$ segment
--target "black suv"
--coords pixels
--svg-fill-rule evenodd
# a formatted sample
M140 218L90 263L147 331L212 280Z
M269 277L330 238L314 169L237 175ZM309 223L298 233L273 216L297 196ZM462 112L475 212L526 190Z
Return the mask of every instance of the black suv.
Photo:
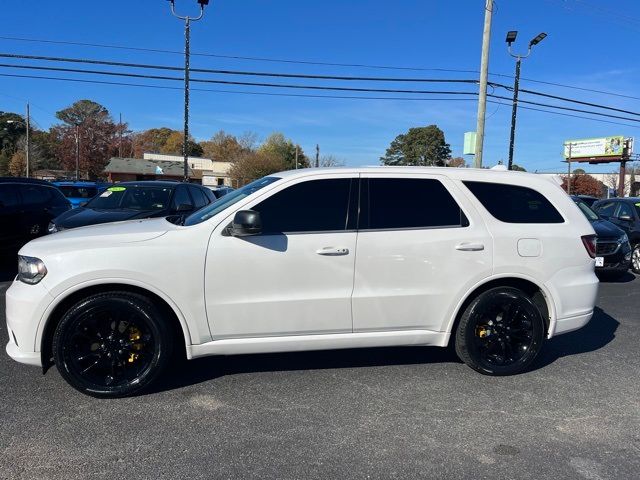
M0 254L4 257L16 253L19 248L32 239L47 233L47 226L51 219L71 209L71 205L59 189L46 181L26 178L12 177L0 177Z
M194 184L182 183L175 181L136 181L118 183L107 188L94 198L78 207L53 219L48 228L49 233L54 233L61 230L103 223L147 218L189 214L209 204L217 199L214 193L207 188Z
M594 203L593 208L599 215L617 226L627 233L632 248L631 267L634 272L640 274L640 198L611 198Z

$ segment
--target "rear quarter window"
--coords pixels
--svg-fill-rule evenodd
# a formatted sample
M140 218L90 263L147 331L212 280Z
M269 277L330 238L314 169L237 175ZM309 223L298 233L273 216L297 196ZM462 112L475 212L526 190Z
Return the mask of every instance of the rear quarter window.
M463 183L489 212L495 218L503 222L525 224L530 223L545 224L565 222L563 218L555 207L539 192L530 188L514 185L486 182L463 181Z

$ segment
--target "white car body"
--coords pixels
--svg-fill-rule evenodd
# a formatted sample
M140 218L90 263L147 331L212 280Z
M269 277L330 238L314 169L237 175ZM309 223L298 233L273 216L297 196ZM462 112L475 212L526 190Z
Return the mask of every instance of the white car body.
M36 239L22 248L20 255L40 258L46 266L47 275L34 286L15 280L6 293L6 315L9 332L8 355L20 362L42 366L48 325L56 308L88 288L135 288L167 303L183 331L188 359L209 355L400 345L447 345L462 305L482 285L526 281L542 292L547 319L546 338L583 327L592 316L598 288L593 259L588 255L580 236L595 234L585 217L556 182L528 173L450 168L376 167L372 168L304 169L272 175L281 178L201 223L189 226L174 225L163 218L121 222L73 229ZM247 237L223 235L237 211L246 210L275 193L294 184L317 178L436 178L445 186L467 217L469 225L462 228L440 228L328 232ZM526 186L543 194L561 214L565 222L550 225L505 223L494 218L465 186L463 180Z

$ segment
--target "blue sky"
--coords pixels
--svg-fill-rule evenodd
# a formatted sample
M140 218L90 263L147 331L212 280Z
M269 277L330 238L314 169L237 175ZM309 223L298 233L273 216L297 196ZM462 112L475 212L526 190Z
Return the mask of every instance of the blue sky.
M192 52L322 62L465 70L478 70L485 0L211 0L204 19L192 25ZM351 165L375 165L392 139L409 128L434 123L443 129L455 156L462 154L463 132L476 129L476 101L431 101L359 100L252 95L193 91L191 109L191 132L200 141L221 129L234 134L253 131L263 138L273 131L281 131L311 154L319 142L322 154L332 154ZM490 54L491 73L512 75L515 61L507 54L504 38L507 29L520 31L516 48L524 48L530 39L543 30L549 35L523 63L521 77L640 97L638 39L640 31L640 3L636 0L497 0ZM1 1L4 19L2 36L130 46L181 51L183 47L183 24L170 15L168 2L161 0L113 0L105 2L35 0L31 1ZM84 97L100 102L117 118L119 112L134 130L165 126L182 129L182 91L0 77L0 110L22 112L27 98L32 103L32 117L42 129L56 122L55 112ZM610 119L630 126L610 124L528 110L519 110L515 161L530 170L561 170L562 140L613 135L640 136L640 123ZM441 78L477 78L477 74L311 65L193 56L191 67L296 73ZM183 61L180 54L142 52L91 47L37 43L0 39L0 52L73 57L181 66ZM484 163L491 165L507 158L511 109L508 105L488 105ZM640 100L522 81L521 87L640 112ZM461 90L478 91L474 85L383 83L374 87ZM0 67L0 73L32 74L93 79L97 76L33 72ZM274 92L272 88L206 85L202 88L233 91ZM178 11L196 13L196 0L175 0ZM272 82L335 85L339 82L267 79ZM1 63L45 65L41 62L2 59ZM492 77L493 81L511 84L511 78ZM179 82L145 81L179 87ZM598 171L612 171L613 165L594 169ZM524 96L520 98L545 102L542 98ZM510 96L510 92L498 89L495 93ZM144 82L118 78L106 80Z

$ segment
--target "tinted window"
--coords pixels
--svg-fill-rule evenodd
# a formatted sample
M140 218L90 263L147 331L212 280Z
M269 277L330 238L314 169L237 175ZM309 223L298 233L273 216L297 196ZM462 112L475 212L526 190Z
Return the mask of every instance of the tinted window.
M22 200L24 205L33 205L44 204L48 202L50 198L47 187L40 186L36 185L20 185L18 186Z
M177 209L179 205L185 204L193 206L193 203L190 197L186 187L180 186L175 188L174 197L172 203L172 208Z
M16 190L14 186L9 184L0 185L0 207L8 207L15 206L19 203Z
M263 229L265 233L326 231L334 231L345 230L348 216L349 198L352 183L351 179L328 179L302 182L286 188L268 198L251 209L261 212Z
M53 204L57 206L65 206L69 205L69 202L65 197L62 192L55 188L49 188L47 189L51 197Z
M620 202L619 204L619 208L616 214L617 217L626 216L624 215L631 217L633 220L634 216L633 211L631 205L630 205L625 202Z
M594 206L597 212L601 215L607 217L612 217L616 206L616 202L605 202Z
M201 208L209 203L209 202L200 188L196 187L189 187L189 189L193 198L195 204L195 208L197 209Z
M520 186L494 183L465 181L463 182L489 212L498 220L509 223L564 223L563 218L553 205L540 193L532 189Z
M359 229L393 229L439 227L468 225L467 221L459 206L441 182L434 179L392 178L372 178L363 180L361 215L359 221Z
M65 197L70 198L81 198L88 199L94 197L97 193L97 187L89 187L81 186L83 187L69 186L63 185L58 187Z

